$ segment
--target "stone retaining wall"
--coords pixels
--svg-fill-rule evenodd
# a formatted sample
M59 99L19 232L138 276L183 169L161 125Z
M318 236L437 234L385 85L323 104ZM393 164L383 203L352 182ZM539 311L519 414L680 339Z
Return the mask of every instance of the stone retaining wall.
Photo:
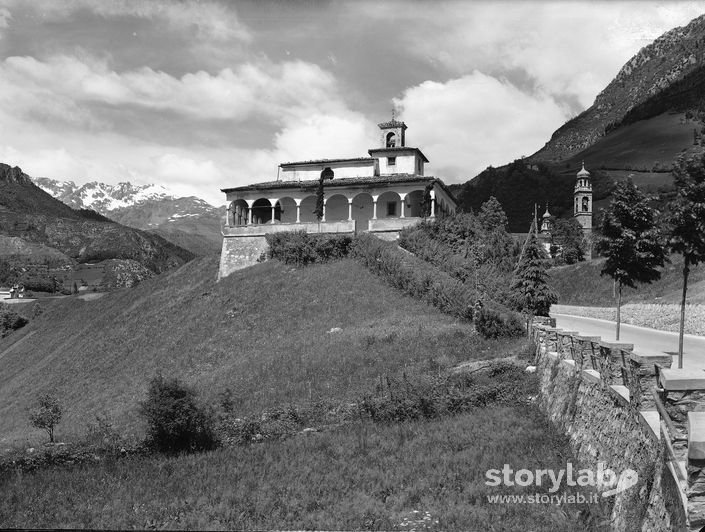
M679 465L670 447L671 437L655 410L645 405L654 404L649 399L653 383L651 367L653 360L629 353L626 372L617 371L615 362L623 359L621 351L605 343L602 350L595 349L595 338L591 347L586 347L586 340L575 333L566 333L544 325L534 326L533 337L537 344L536 363L540 384L539 405L558 428L569 436L572 449L581 466L596 470L599 461L618 474L628 469L636 470L639 480L635 486L605 499L610 519L610 529L616 531L641 531L694 530L689 526L685 481L679 478ZM594 366L602 369L606 380Z

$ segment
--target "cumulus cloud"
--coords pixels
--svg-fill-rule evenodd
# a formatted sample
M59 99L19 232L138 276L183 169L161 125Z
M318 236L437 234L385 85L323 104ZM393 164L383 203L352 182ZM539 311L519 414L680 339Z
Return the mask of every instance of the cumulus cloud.
M50 104L43 107L59 110L56 115L67 114L83 122L87 117L79 115L82 102L91 102L117 106L127 105L182 114L195 119L209 119L241 121L255 117L282 123L294 118L303 118L314 111L334 114L345 110L340 101L335 79L317 65L296 61L277 64L265 60L239 65L234 69L226 68L215 74L199 71L178 77L146 67L119 73L109 69L105 60L85 59L62 55L43 61L30 57L9 57L0 64L0 80L5 97L12 92L14 103L7 101L7 105L23 105L29 109L35 109L35 96L40 95Z
M7 5L13 6L20 5L25 9L34 9L46 20L65 20L79 10L88 11L105 18L132 17L166 22L172 29L182 31L192 31L195 37L208 40L225 41L229 40L250 41L252 37L250 30L240 20L232 5L209 1L185 0L174 2L166 0L145 1L141 0L33 0L29 3L22 0L2 0Z
M591 105L598 92L607 85L626 61L641 48L661 34L677 25L687 24L691 19L702 14L702 2L665 3L641 10L634 2L513 2L415 3L413 10L405 9L397 2L365 3L362 7L364 14L374 20L395 20L396 34L408 50L427 61L441 66L458 76L476 69L498 77L504 76L520 84L529 84L522 89L540 89L563 98L574 97L582 109ZM417 29L420 22L424 25L424 33L434 38L419 38Z
M540 148L535 139L548 139L556 125L565 120L565 111L555 100L545 93L527 94L505 80L500 80L476 71L471 74L442 83L428 81L406 90L400 99L395 102L402 110L403 118L410 126L407 143L421 148L429 159L434 172L439 177L453 181L470 179L490 164L503 164L514 158L529 155Z

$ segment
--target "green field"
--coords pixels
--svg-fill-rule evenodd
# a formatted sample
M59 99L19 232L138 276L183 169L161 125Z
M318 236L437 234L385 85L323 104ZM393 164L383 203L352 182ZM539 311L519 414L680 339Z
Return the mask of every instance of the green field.
M67 413L56 435L73 446L95 414L109 414L121 436L141 437L145 431L136 409L156 371L194 385L206 402L216 405L227 388L231 390L236 415L257 419L266 411L320 404L361 405L360 401L394 401L397 414L411 408L405 395L459 404L455 388L440 396L430 384L463 377L470 403L406 421L343 416L317 426L318 431L224 447L208 453L170 457L158 455L97 458L66 466L41 467L35 472L5 470L0 482L0 527L279 529L513 530L529 525L532 530L586 529L601 508L567 504L491 504L486 497L493 494L528 494L527 488L490 488L484 484L485 471L508 464L515 469L562 468L573 459L566 438L559 434L533 404L537 381L519 369L463 375L453 372L454 365L492 359L526 359L530 350L523 338L491 342L478 337L471 324L462 323L396 291L350 260L296 270L274 261L243 270L216 284L216 260L203 258L166 275L92 301L68 298L45 305L44 314L0 344L0 425L6 447L40 444L44 434L28 427L27 412L37 389L54 389ZM379 389L378 383L389 377L396 387Z

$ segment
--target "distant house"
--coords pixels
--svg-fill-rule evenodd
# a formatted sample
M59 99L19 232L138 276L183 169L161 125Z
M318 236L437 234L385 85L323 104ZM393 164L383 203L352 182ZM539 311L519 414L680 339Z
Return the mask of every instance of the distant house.
M227 217L223 233L223 244L219 277L223 277L235 270L253 264L266 249L264 235L272 232L303 230L312 233L345 233L370 232L387 239L395 239L402 228L415 224L425 217L433 218L455 213L457 203L447 186L440 179L424 174L424 165L429 161L419 148L406 146L406 123L392 119L379 125L381 132L379 147L370 149L367 157L340 159L323 159L279 164L279 180L223 189L228 203ZM324 179L324 206L321 220L315 215L316 193L321 179Z

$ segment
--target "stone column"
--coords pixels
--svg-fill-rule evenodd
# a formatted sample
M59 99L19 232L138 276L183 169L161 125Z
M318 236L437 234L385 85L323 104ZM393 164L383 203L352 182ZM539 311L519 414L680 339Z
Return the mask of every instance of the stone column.
M377 201L379 196L372 196L373 202L373 215L372 219L375 220L377 219Z
M348 221L352 221L352 211L353 199L348 198L349 208L349 210Z
M297 199L295 200L296 204L296 224L301 223L300 220L300 209L301 201L303 200Z
M321 222L326 222L326 212L327 198L324 198L322 215L321 220Z
M253 223L253 210L252 208L255 201L253 200L246 200L248 207L248 225L252 225Z
M435 191L433 190L430 191L431 203L431 210L430 217L434 218L436 214L435 211L436 204Z
M275 212L276 204L278 201L278 199L272 199L270 200L271 208L271 224L275 224L276 223L275 216Z
M400 202L401 206L400 211L400 218L405 218L405 200L406 194L404 193L405 194L400 194Z

